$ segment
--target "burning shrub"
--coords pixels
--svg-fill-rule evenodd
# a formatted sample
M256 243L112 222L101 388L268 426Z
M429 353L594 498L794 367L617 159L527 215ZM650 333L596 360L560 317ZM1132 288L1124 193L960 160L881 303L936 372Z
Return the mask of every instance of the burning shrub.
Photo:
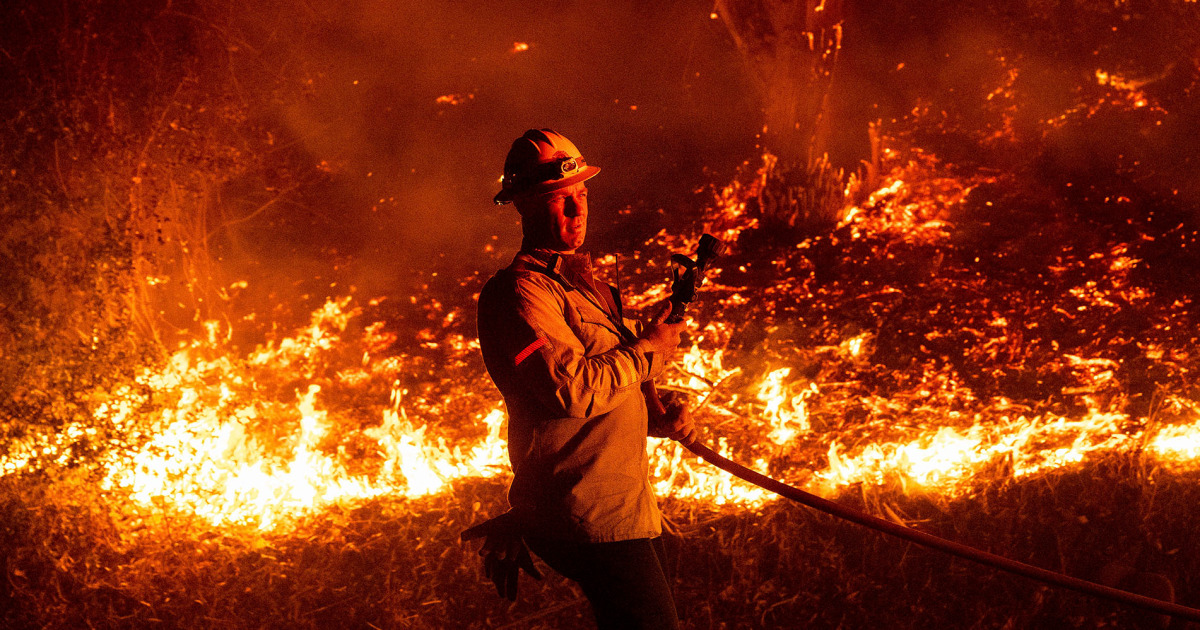
M757 196L748 201L748 211L760 218L760 226L764 233L780 239L794 242L808 235L820 233L833 227L842 219L846 206L844 172L840 169L834 169L825 156L801 166L781 164L778 159L770 157L764 170L765 180Z

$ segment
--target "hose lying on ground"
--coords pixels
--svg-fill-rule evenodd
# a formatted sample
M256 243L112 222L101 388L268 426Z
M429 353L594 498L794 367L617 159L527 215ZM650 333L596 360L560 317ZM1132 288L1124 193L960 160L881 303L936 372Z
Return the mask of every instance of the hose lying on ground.
M825 499L778 481L725 458L699 442L691 442L686 448L709 463L739 478L767 490L820 511L908 541L998 569L1078 592L1171 616L1200 622L1200 610L1110 587L1030 565L923 532L870 515L830 500Z

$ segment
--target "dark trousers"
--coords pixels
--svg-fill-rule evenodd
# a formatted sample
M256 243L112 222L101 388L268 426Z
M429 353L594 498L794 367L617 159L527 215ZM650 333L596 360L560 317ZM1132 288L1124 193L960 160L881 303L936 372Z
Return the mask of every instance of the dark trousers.
M664 543L660 537L605 543L581 543L533 538L527 540L529 547L553 569L579 584L592 606L600 630L617 629L677 630L679 623L667 574Z

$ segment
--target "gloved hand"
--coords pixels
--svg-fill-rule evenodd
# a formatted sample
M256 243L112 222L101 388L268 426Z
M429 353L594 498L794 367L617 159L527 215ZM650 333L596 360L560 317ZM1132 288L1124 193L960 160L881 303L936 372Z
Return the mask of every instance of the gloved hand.
M665 402L665 414L657 417L653 416L650 419L648 434L652 437L667 438L677 441L686 446L696 439L698 432L694 421L691 416L685 401L678 397L670 397Z
M644 353L655 352L662 356L664 361L669 359L680 344L682 332L687 328L686 320L671 324L666 322L671 312L671 305L669 301L664 303L649 324L642 329L641 334L634 346Z
M535 579L542 580L542 574L536 567L521 534L521 530L513 511L509 511L501 515L474 526L462 532L461 538L463 542L482 537L486 540L478 554L484 558L485 576L495 584L498 595L513 602L517 599L519 573L522 568Z

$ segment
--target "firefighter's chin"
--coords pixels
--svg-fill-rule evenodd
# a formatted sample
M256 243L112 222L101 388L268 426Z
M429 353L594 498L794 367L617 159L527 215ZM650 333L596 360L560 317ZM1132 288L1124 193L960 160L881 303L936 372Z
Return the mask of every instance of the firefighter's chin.
M586 234L586 227L580 227L575 229L569 228L565 229L560 235L560 239L567 250L574 250L582 246L584 242Z

